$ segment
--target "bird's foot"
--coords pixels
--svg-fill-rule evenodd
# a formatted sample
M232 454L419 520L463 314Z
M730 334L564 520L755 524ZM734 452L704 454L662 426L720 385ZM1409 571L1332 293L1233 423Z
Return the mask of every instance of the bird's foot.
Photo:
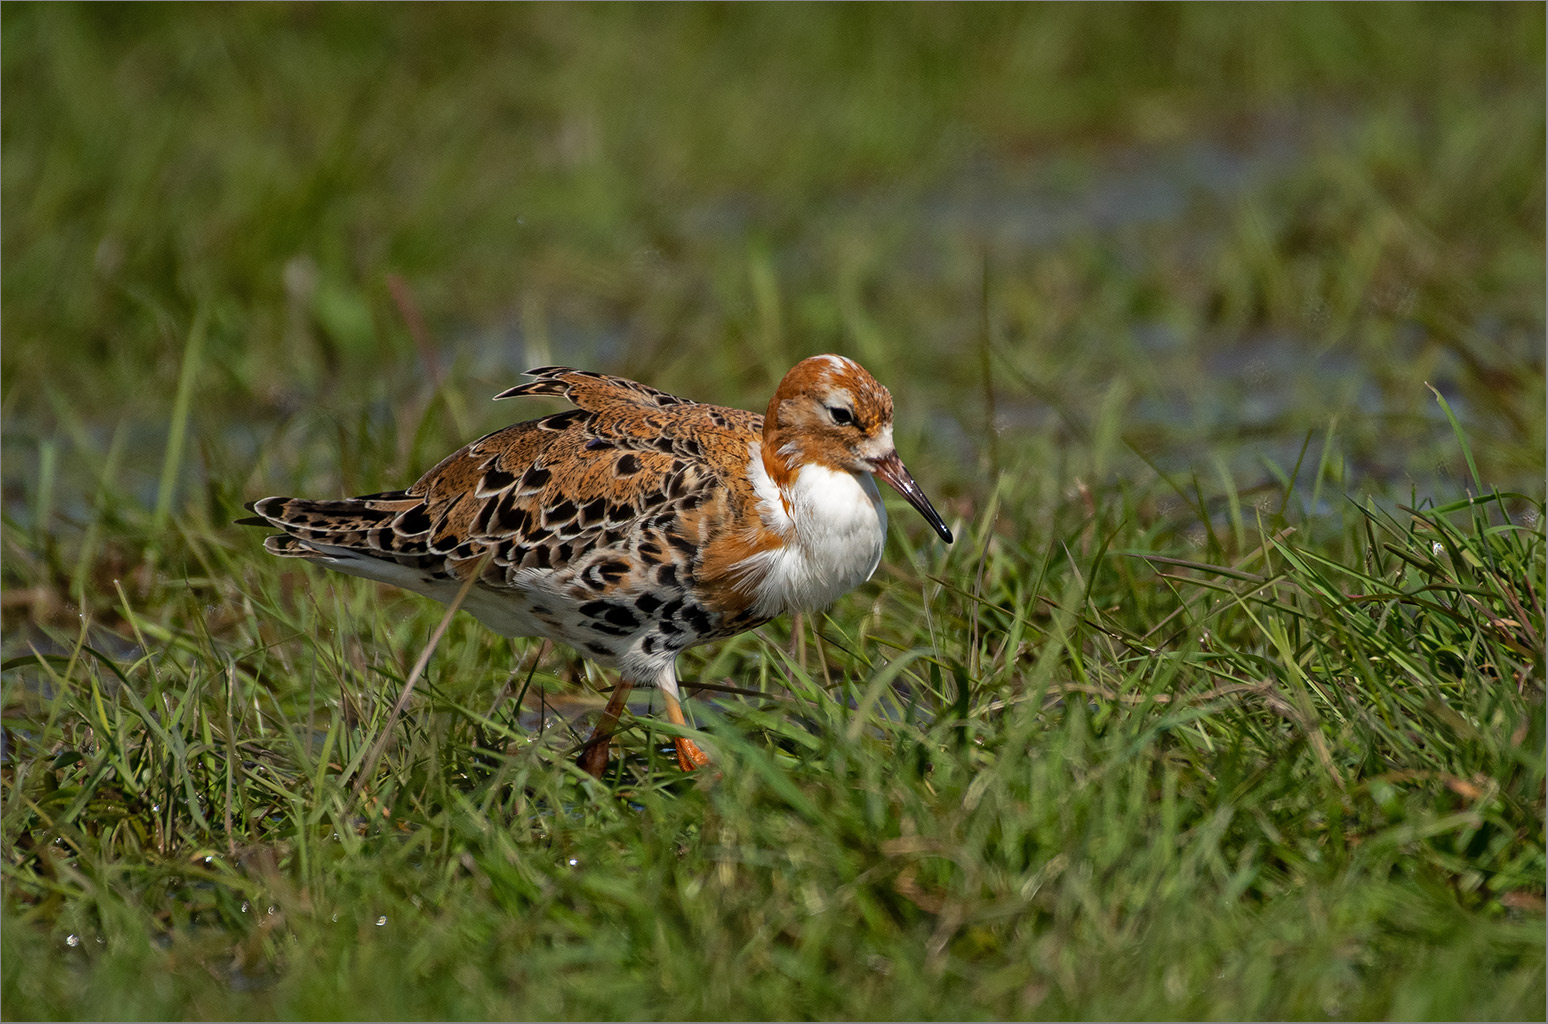
M674 741L680 767L685 773L709 766L713 763L709 756L691 740L684 737L678 737Z
M616 730L619 718L625 709L627 697L633 685L631 681L620 678L592 734L577 760L578 767L599 780L603 775L607 767L612 736Z
M579 767L593 777L600 779L608 766L611 735L594 740L584 747L576 762Z

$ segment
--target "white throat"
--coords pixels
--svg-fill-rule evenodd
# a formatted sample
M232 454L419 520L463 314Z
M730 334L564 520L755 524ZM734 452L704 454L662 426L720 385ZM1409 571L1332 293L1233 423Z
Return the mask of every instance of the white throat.
M792 611L823 608L870 577L880 562L888 519L873 476L809 464L801 468L783 494L764 470L760 445L753 444L748 472L759 498L759 511L765 528L775 532L784 543L747 558L738 567L752 583L756 614L772 617Z

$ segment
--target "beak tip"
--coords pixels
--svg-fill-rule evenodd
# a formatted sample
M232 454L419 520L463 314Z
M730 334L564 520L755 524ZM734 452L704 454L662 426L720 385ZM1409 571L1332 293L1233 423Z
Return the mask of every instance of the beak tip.
M894 451L885 457L876 461L872 466L872 471L881 477L912 505L926 520L947 545L953 543L954 537L949 529L903 465Z

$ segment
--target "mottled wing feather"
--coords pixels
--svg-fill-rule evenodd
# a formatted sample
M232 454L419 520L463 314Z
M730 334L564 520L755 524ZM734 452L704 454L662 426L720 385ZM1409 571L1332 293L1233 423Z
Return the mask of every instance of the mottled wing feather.
M538 379L513 387L495 396L496 400L521 396L554 396L567 398L578 407L590 411L598 411L605 406L621 402L647 407L661 407L698 404L626 378L561 366L544 366L527 371L527 375Z
M578 408L498 430L449 455L406 490L337 501L268 497L249 506L263 521L286 532L265 542L274 555L309 558L442 598L482 565L481 589L509 595L545 632L606 660L616 660L626 642L674 650L750 628L750 598L732 594L705 601L715 582L701 578L706 558L721 566L739 558L739 541L726 527L745 518L755 496L744 472L751 445L761 437L762 417L754 413L694 403L623 378L559 367L531 370L534 379L499 396L542 395L568 398ZM497 629L496 615L469 608ZM709 551L717 537L723 550Z

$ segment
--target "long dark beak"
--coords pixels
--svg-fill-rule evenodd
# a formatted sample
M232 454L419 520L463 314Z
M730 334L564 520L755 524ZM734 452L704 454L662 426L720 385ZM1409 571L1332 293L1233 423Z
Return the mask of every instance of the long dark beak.
M931 503L919 487L894 451L873 463L873 472L884 480L918 511L946 543L952 543L953 536Z

